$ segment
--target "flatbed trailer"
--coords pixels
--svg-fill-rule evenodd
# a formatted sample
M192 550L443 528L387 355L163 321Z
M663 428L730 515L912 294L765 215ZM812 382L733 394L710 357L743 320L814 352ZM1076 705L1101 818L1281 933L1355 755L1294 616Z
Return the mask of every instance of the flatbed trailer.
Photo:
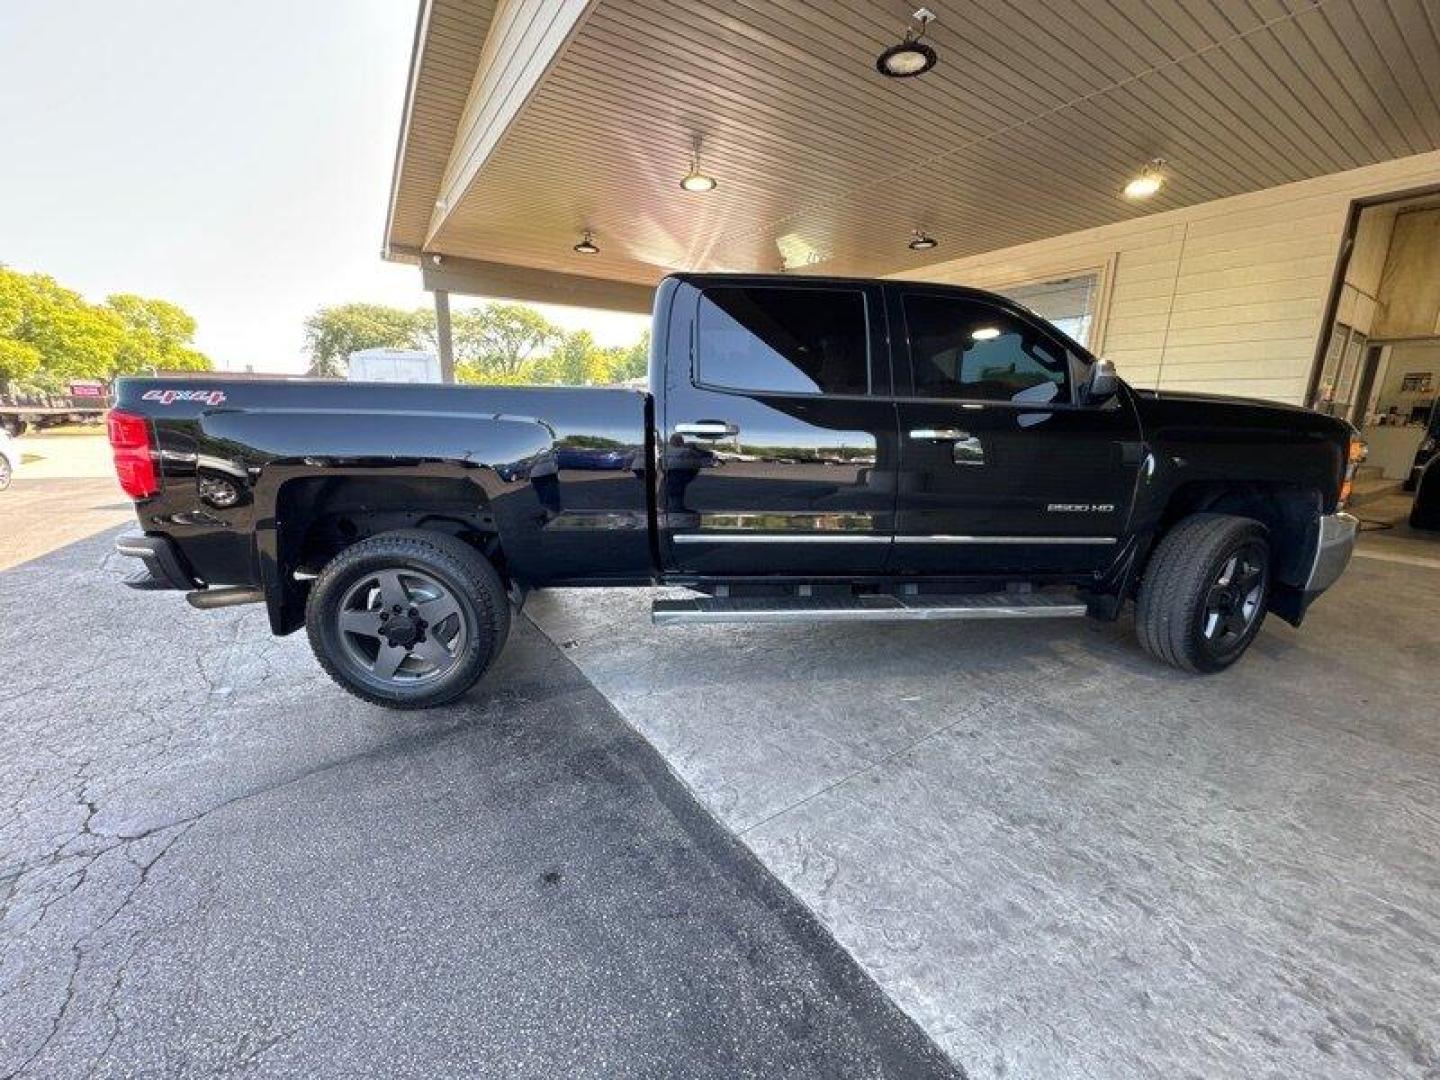
M36 403L0 397L0 428L15 438L31 430L40 430L67 424L101 424L109 407L108 398L49 399L47 403Z

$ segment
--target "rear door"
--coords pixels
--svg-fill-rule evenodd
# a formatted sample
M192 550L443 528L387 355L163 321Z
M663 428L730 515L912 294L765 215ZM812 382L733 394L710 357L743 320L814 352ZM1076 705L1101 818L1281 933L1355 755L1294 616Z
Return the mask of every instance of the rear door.
M882 290L878 286L844 282L794 282L737 278L686 285L676 291L670 316L665 387L660 401L661 475L658 502L662 559L668 571L701 575L850 574L881 571L893 531L898 428L891 387Z
M1020 309L980 294L915 286L891 286L891 323L897 326L897 398L901 441L896 543L890 568L904 573L1072 573L1098 570L1112 562L1132 497L1140 456L1138 419L1123 393L1097 404L1077 403L1075 382L1089 361L1047 324Z

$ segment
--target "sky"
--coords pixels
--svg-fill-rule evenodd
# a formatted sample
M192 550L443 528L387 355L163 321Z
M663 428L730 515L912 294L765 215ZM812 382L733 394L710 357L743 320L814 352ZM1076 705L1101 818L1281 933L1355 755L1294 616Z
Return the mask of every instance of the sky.
M433 303L420 286L418 267L385 262L379 257L416 17L417 0L0 0L0 262L16 270L47 273L96 302L112 292L133 292L177 302L198 320L196 345L225 369L303 371L303 320L321 306L362 300L411 308ZM589 328L601 344L629 344L646 326L641 316L541 305L546 315L568 329Z

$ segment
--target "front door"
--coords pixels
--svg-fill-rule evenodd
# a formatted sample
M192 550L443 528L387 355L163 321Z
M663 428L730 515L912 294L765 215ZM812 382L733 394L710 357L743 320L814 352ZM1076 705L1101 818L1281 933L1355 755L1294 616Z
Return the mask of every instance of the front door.
M699 575L840 575L877 572L883 569L893 527L897 433L884 326L883 296L879 287L845 283L747 284L744 278L676 290L669 325L666 378L660 417L662 474L658 496L663 563L668 571Z
M1140 458L1139 424L1124 392L1098 404L1079 403L1075 383L1090 363L1054 329L1022 309L959 290L894 287L890 290L892 324L900 327L904 343L896 348L898 416L901 440L896 542L891 567L896 572L973 574L1095 571L1111 563L1130 507Z

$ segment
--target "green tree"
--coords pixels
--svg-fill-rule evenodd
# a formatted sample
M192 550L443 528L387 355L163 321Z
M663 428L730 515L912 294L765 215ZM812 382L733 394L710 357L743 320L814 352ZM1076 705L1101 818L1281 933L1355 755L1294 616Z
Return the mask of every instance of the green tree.
M306 349L311 359L309 374L322 377L343 377L351 352L370 348L413 348L421 344L425 328L422 312L403 310L383 305L363 303L351 303L319 310L305 322Z
M519 382L535 370L535 362L559 336L559 331L535 309L523 304L502 303L455 313L452 319L452 334L458 370L461 365L474 372L484 372L488 377L484 381Z
M0 383L26 383L33 379L40 367L42 360L41 352L32 345L5 337L0 337Z
M114 372L117 353L124 335L124 326L113 312L88 304L80 294L63 287L49 276L0 270L0 291L7 297L0 305L7 313L7 338L37 349L41 358L35 378L40 385L50 390L71 378L108 379Z
M176 305L131 294L117 294L101 305L90 304L77 292L66 288L44 274L24 274L0 266L0 377L22 387L53 393L62 391L67 381L80 378L107 381L115 376L156 368L208 369L210 360L190 346L195 327L194 320Z
M610 380L611 357L607 351L599 348L589 330L581 330L561 335L557 346L538 366L542 381L576 386L604 383Z
M178 306L166 301L129 294L115 294L106 299L105 306L118 316L125 329L125 335L117 351L116 368L120 375L154 370L204 370L211 367L207 357L190 347L196 328L195 320Z
M650 333L647 328L639 341L628 347L613 347L606 350L607 372L607 381L614 383L622 383L645 378L648 374L650 346Z

